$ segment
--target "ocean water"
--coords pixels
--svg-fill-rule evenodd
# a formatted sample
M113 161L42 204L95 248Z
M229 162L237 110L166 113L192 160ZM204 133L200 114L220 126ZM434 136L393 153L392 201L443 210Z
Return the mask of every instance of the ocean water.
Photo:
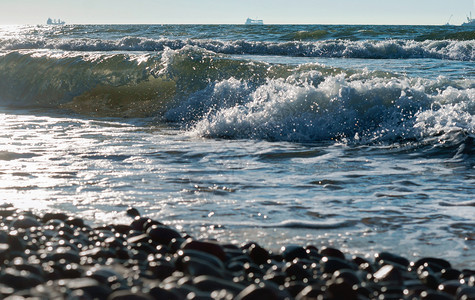
M281 245L295 244L338 247L347 253L371 256L380 251L389 251L415 259L424 256L445 257L459 267L475 268L475 33L468 28L445 26L194 25L68 25L64 26L0 26L0 203L40 212L62 211L85 218L92 224L131 222L124 212L129 206L136 207L141 213L201 238L211 237L235 243L253 241L277 251Z

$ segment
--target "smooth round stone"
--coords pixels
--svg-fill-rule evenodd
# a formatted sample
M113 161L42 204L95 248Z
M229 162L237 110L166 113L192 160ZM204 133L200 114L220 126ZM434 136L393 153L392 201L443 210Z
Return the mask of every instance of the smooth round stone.
M427 257L418 260L412 265L410 266L416 269L423 265L427 264L432 270L436 272L440 272L441 270L451 268L451 264L447 261L443 259L439 258Z
M144 224L151 220L150 218L142 217L136 217L132 222L130 225L133 231L134 230L143 232L144 230Z
M130 225L120 224L116 224L118 225L112 225L112 227L113 231L122 234L128 234L132 228L131 227Z
M423 300L454 300L452 299L454 298L447 294L430 290L426 291L425 291L420 294L420 299Z
M286 261L291 261L295 259L295 258L306 259L308 258L308 254L306 249L301 246L295 245L288 245L281 248L281 254Z
M221 270L212 265L208 262L197 258L187 256L182 259L181 266L177 268L193 277L204 275L215 276L213 277L224 278L225 276L223 270Z
M331 299L335 299L356 300L358 296L357 292L353 289L353 285L348 282L347 282L341 278L338 278L338 279L327 282L327 293L329 294L330 298Z
M45 260L54 261L58 261L63 259L68 262L73 263L80 263L80 256L78 252L71 250L58 250L58 249L52 253L51 254L46 256Z
M114 284L120 283L124 283L124 279L123 276L114 270L113 269L102 266L96 266L98 267L94 267L86 272L86 276L95 280L99 282L100 283L106 284L110 286Z
M311 276L313 275L302 266L303 265L293 263L287 263L283 270L291 280L299 280L299 281L313 277Z
M182 296L178 293L172 290L168 290L157 286L150 289L149 294L150 295L156 300L160 299L173 300L183 300Z
M453 295L455 296L459 287L462 285L459 280L449 280L439 284L438 289L439 291L444 292L448 294Z
M264 280L270 281L275 283L279 285L284 285L288 278L286 273L282 272L272 272L265 275L263 276Z
M398 264L405 267L408 267L410 262L405 258L401 256L387 252L382 252L375 255L375 258L377 262L381 262L381 261L397 263Z
M131 207L127 209L126 214L131 217L133 218L138 217L140 217L140 212L135 208Z
M178 253L179 257L183 257L182 258L187 256L199 259L207 262L219 269L221 269L221 270L225 268L224 264L219 258L214 255L202 251L190 249L183 249L185 250L180 250Z
M63 284L68 288L72 290L80 290L93 299L106 299L113 291L106 285L100 283L96 280L91 278L77 278L75 279L70 279L64 280Z
M3 270L0 274L0 283L1 283L18 290L31 288L36 286L44 282L43 278L37 275L27 271L20 271L10 267Z
M247 287L243 290L236 296L235 300L254 300L275 299L279 299L279 292L277 291L273 288L267 286L261 287L257 285L254 284Z
M344 260L345 260L345 256L343 252L342 252L338 249L330 247L324 247L320 249L319 254L323 256L330 257L338 258Z
M224 262L226 259L226 255L223 249L218 243L210 241L201 241L189 239L182 244L182 250L189 249L201 251L202 251L215 256Z
M305 283L301 281L291 281L285 284L285 289L291 296L295 298L303 289L307 287L308 284Z
M170 263L171 262L163 261L150 261L148 265L148 270L150 270L155 277L161 280L163 280L168 277L172 275L176 270L175 266Z
M340 278L352 285L357 285L361 283L361 280L357 274L354 270L344 269L333 272L333 277L331 278L335 281L339 278Z
M107 300L154 300L156 299L151 296L140 292L134 292L130 290L123 290L119 291L116 291L112 293L108 296Z
M439 283L439 279L437 275L427 270L425 271L424 271L419 274L419 278L423 284L424 284L431 289L436 290L437 290L440 282Z
M68 219L68 215L67 215L64 213L45 213L42 218L42 222L45 223L49 222L47 221L55 220L64 221Z
M391 282L395 284L400 285L403 283L403 277L399 269L396 267L392 265L385 265L373 274L373 277L376 282Z
M249 254L249 256L254 263L259 264L264 264L270 259L270 255L269 251L268 251L256 243L254 243L248 248Z
M148 228L146 232L153 242L164 245L169 245L172 240L175 239L179 239L181 238L181 234L175 230L169 227L162 225L152 225L152 226Z
M79 218L70 217L64 222L68 225L70 225L78 227L85 227L85 223L83 219Z
M350 262L347 261L336 257L323 257L320 262L320 268L322 273L327 273L331 274L335 272L336 271L344 269L350 269L355 270L357 269L355 265Z
M459 276L463 273L461 271L454 269L450 268L448 269L443 269L441 272L441 276L440 274L441 279L446 280L457 280L461 277Z
M29 216L22 215L17 218L13 220L10 226L17 229L28 229L34 227L39 227L42 225L39 221L34 218Z
M242 285L229 280L225 280L223 279L205 275L196 277L192 281L194 286L198 288L199 290L204 291L210 292L224 289L231 293L236 295L246 287Z
M322 300L325 293L322 289L322 285L310 285L312 286L308 286L301 291L295 298L297 300L308 300L319 299L320 296Z
M10 235L10 233L7 237L7 243L9 246L10 251L13 252L17 251L20 252L24 252L26 248L26 245L24 240L19 237L15 235Z
M80 252L79 255L82 257L89 257L93 259L104 259L111 258L115 257L115 252L110 249L104 249L100 247L96 247L91 249Z
M359 269L360 269L367 272L372 274L373 273L375 272L375 269L372 263L369 261L363 258L356 256L357 257L353 257L352 262L358 265Z
M475 299L475 287L473 286L460 286L457 291L456 294L456 299L464 299L464 298L468 300Z

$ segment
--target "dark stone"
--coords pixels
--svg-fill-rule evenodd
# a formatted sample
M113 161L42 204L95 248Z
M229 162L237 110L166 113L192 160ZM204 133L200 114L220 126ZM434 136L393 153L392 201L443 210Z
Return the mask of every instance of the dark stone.
M31 288L37 286L45 281L39 276L30 272L26 271L20 271L13 268L5 268L0 274L0 283L1 283L18 290Z
M14 251L23 252L26 250L26 245L23 239L15 235L11 235L9 234L7 238L7 243L9 246L10 251Z
M281 254L285 260L289 262L295 259L296 258L300 258L300 259L304 258L307 259L308 257L307 250L301 246L295 245L288 245L286 246L281 248Z
M375 272L375 269L372 263L365 259L357 256L355 257L353 257L352 262L358 265L359 269L360 269L367 272L372 274L373 273Z
M434 273L429 270L425 270L419 273L419 278L423 284L430 288L430 289L437 290L439 283L439 279Z
M439 284L438 289L439 291L455 296L459 287L462 286L462 285L459 280L448 280L450 281L446 281Z
M134 230L142 232L144 232L144 224L150 220L151 220L150 218L140 217L136 217L132 222L130 225L133 231Z
M444 293L428 290L430 291L425 291L420 294L420 299L423 300L454 300L452 299L454 298L449 295Z
M178 252L179 256L177 260L187 256L199 259L207 262L217 268L221 270L225 268L224 263L218 258L214 255L202 251L190 249L186 249Z
M406 267L408 267L410 262L405 258L401 256L387 252L381 252L375 256L376 261L379 262L383 261L388 262L392 262L400 265Z
M361 284L361 280L355 271L350 269L343 269L341 270L335 271L333 274L333 278L331 278L335 281L340 278L352 285L356 285Z
M307 284L301 281L290 281L285 285L286 289L292 297L296 297L303 289L307 287Z
M475 286L467 286L463 285L459 287L456 293L456 299L465 299L470 300L475 299Z
M80 262L80 258L79 254L75 251L71 250L58 250L57 248L57 250L50 254L46 256L45 260L48 261L58 261L62 259L63 259L68 262L73 263L79 263Z
M283 273L284 271L290 279L291 280L298 280L300 281L306 278L311 278L311 275L302 265L294 263L287 263L283 269Z
M20 229L28 229L34 227L39 227L42 225L39 221L34 218L30 216L20 215L17 219L13 220L10 226L13 228Z
M454 269L450 268L448 269L443 269L441 272L441 276L440 276L442 280L458 280L460 277L462 273L461 271Z
M161 225L153 225L147 229L147 234L149 235L153 242L164 245L169 245L172 240L181 238L181 237L180 233L173 229L169 227Z
M182 300L183 298L180 294L172 290L163 289L163 288L157 286L150 289L149 294L151 296L156 300L165 300L163 299L170 300Z
M443 269L446 269L451 268L451 264L447 261L443 259L440 258L426 257L418 260L414 263L413 268L416 269L425 264L430 267L433 271L438 272L439 272Z
M85 223L83 219L71 217L69 217L66 221L65 219L65 224L74 226L79 227L85 227Z
M86 276L93 279L102 284L105 284L111 287L113 285L125 285L125 282L123 276L114 270L113 269L102 266L98 266L91 269L86 272Z
M112 228L114 232L117 232L121 234L128 234L130 232L131 228L131 226L129 225L119 224L117 225L112 225Z
M193 279L193 285L202 291L212 292L212 291L224 289L230 292L234 295L238 294L241 291L245 288L245 286L232 282L234 281L225 280L220 278L204 275L203 276L199 276Z
M376 282L390 282L394 284L401 285L403 282L403 277L400 270L396 267L392 265L385 265L373 274L373 277Z
M143 224L143 228L145 232L151 227L154 226L165 226L165 227L167 226L162 223L156 220L149 219L148 221Z
M223 271L216 268L215 266L211 265L206 261L196 258L187 256L182 259L181 268L177 267L178 269L191 276L196 277L202 275L207 275L216 277L221 278L225 278Z
M148 234L144 233L142 234L130 237L127 239L127 243L130 244L134 244L142 242L148 242L150 238L150 236Z
M283 272L273 272L266 274L264 277L265 280L273 282L279 285L284 285L287 280L287 274Z
M183 249L191 249L205 252L215 256L221 260L221 261L225 261L226 257L226 255L223 249L218 243L211 241L201 241L189 239L183 243L182 248Z
M320 296L322 300L325 293L324 290L326 290L326 287L323 291L321 285L310 285L312 286L308 286L301 291L295 298L297 300L308 300L319 299Z
M89 257L95 259L104 259L111 258L115 257L115 253L110 249L105 249L98 247L97 247L83 251L79 253L80 256L84 256Z
M45 213L42 218L42 222L45 223L46 223L51 220L55 220L64 221L68 219L68 215L67 215L64 213Z
M333 257L326 257L326 256L321 259L320 264L322 273L327 273L332 274L336 271L344 269L351 269L356 270L357 268L355 265L348 261L339 258Z
M82 291L92 299L106 299L113 291L106 285L100 284L97 280L90 278L77 278L75 279L69 279L64 281L65 286L70 289L74 291L78 290Z
M235 299L238 300L266 300L279 299L279 292L277 291L273 288L266 286L262 287L254 284L249 286L243 290L237 295Z
M327 284L328 289L327 290L330 299L338 299L353 300L357 300L358 295L356 291L356 290L353 289L353 285L345 281L341 278L337 278L339 279L329 281Z
M345 256L343 252L342 252L338 249L330 247L322 247L319 252L322 256L338 258L344 260L345 260Z
M148 264L148 270L150 270L155 277L161 280L163 280L168 277L172 275L176 270L175 266L170 263L171 262L165 261L150 261Z
M256 243L253 243L248 249L251 260L257 264L264 264L270 259L270 255L268 251Z
M133 218L138 217L140 217L140 212L135 208L131 207L127 209L126 214L131 217Z
M150 295L139 292L134 292L130 290L122 290L120 291L116 291L112 293L108 296L107 300L154 300L154 298Z

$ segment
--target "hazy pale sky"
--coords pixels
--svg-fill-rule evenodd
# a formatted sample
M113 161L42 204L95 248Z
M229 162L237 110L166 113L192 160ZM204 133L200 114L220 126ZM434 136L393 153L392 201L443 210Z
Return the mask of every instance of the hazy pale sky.
M265 24L425 24L434 25L446 23L453 14L450 23L458 25L465 21L471 10L475 15L475 0L232 0L87 0L0 0L0 24L45 24L47 18L61 18L69 24L194 24L242 24L247 17L263 19Z

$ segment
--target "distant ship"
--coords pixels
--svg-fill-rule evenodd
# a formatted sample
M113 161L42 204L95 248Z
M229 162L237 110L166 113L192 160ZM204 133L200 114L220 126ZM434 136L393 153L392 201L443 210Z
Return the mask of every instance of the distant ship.
M54 19L54 20L50 18L48 18L46 23L48 24L46 25L64 25L65 23L65 21L58 19L59 20Z
M472 18L471 14L470 12L470 17L467 17L467 22L462 23L461 26L468 26L475 27L475 19Z
M246 23L245 21L245 25L263 25L263 20L260 20L247 18Z

